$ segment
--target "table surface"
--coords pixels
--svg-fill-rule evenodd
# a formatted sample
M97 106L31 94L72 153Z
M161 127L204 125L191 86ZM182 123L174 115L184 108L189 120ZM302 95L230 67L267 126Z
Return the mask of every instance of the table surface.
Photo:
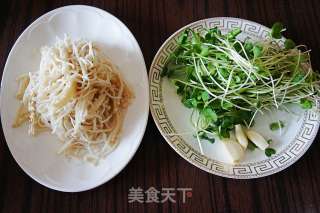
M175 153L163 139L150 116L146 132L140 147L132 160L123 171L107 183L89 191L78 193L64 193L51 190L37 183L24 173L14 160L7 147L2 131L0 137L0 212L140 212L288 212L320 212L320 155L316 153L320 146L320 139L319 134L314 143L304 156L295 164L284 171L268 177L251 180L235 180L223 178L204 172L190 164ZM178 29L191 22L209 17L224 16L238 17L251 20L269 26L276 21L282 21L288 28L287 35L296 41L308 45L312 50L312 59L314 67L320 68L320 60L315 60L320 57L320 1L314 0L293 0L289 1L267 0L247 1L241 0L208 1L160 0L155 1L141 0L96 0L80 1L48 0L44 1L30 0L19 1L13 0L6 0L1 2L0 17L0 67L2 71L9 52L20 33L33 21L41 15L55 8L70 4L87 4L101 8L113 14L125 23L135 36L141 47L148 69L156 52L165 39ZM160 191L166 188L192 188L192 196L189 192L185 204L182 200L182 193L177 193L175 197L176 203L168 201L163 203L150 203L128 202L129 189L140 187L144 191L153 187Z

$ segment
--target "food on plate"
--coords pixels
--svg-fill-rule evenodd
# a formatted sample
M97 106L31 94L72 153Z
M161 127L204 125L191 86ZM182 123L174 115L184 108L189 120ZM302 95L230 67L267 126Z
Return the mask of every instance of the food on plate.
M253 130L250 130L250 129L246 131L246 134L249 140L256 145L259 149L264 150L267 148L268 148L269 145L263 136L257 132Z
M289 111L288 104L298 104L304 109L310 109L316 105L320 95L320 75L312 69L309 52L305 45L297 45L290 39L282 38L283 27L282 23L275 23L269 34L264 40L254 41L248 38L240 40L238 36L242 31L236 27L224 35L217 27L204 29L201 33L188 28L181 33L177 41L177 47L168 59L161 75L168 77L176 88L176 92L181 98L181 102L187 107L193 110L190 119L194 127L200 150L202 152L201 138L214 143L214 137L219 137L226 147L232 162L238 162L243 155L241 150L258 148L265 151L267 156L271 156L275 151L261 134L252 129L256 115L276 109ZM274 131L281 130L286 124L280 120L270 124L270 129ZM240 146L233 144L237 142Z
M226 151L227 157L229 162L234 163L235 163L241 159L243 157L244 153L244 149L240 144L235 141L231 139L223 139L222 142Z
M242 126L240 124L236 124L235 127L235 136L240 145L245 149L247 148L248 144L248 139L246 135L243 130Z
M125 114L128 107L134 95L116 68L92 42L84 40L73 40L66 35L64 39L57 39L57 42L52 46L45 46L41 48L41 59L38 70L21 76L18 80L20 84L17 97L21 102L13 127L17 127L25 122L29 122L29 135L35 135L44 130L49 130L59 138L63 143L58 152L70 157L76 157L95 164L113 150L117 145Z

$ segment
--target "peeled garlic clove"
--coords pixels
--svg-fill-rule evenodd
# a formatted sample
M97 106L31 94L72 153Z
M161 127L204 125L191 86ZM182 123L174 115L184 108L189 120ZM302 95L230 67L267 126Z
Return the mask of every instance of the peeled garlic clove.
M247 136L251 142L252 141L259 149L264 150L269 146L269 145L262 135L261 135L255 131L251 130L247 130L246 132Z
M229 139L223 139L222 142L225 148L227 155L227 157L230 162L231 163L235 163L239 161L243 156L244 155L244 151L240 144L233 140Z
M240 124L236 124L238 125L235 125L235 135L238 142L244 149L246 149L248 144L248 141L247 137L244 132L241 125Z

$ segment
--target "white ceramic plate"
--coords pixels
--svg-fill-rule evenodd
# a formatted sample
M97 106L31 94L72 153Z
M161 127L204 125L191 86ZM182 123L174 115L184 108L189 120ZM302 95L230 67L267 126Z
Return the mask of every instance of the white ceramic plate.
M17 162L27 174L40 183L50 188L61 191L73 192L91 189L109 180L121 171L131 159L139 146L147 124L149 100L148 89L148 79L144 59L137 41L125 25L112 15L98 8L77 5L62 7L47 13L36 20L23 32L14 45L8 57L4 70L1 86L1 118L3 129L9 149ZM136 96L126 115L118 147L97 166L75 160L69 161L64 157L56 154L60 144L55 136L47 132L36 137L27 136L27 126L15 129L11 128L19 104L15 97L18 86L15 80L20 74L37 70L40 60L40 46L54 44L56 36L62 37L65 33L76 39L83 38L96 42L113 63L118 66L125 79L132 88Z
M202 143L204 155L200 154L198 144L195 138L190 134L183 134L195 132L194 131L189 121L191 111L182 105L173 85L169 82L167 78L161 78L160 73L164 66L169 55L175 50L177 39L181 31L188 27L201 32L206 28L219 27L223 33L228 32L231 28L238 27L242 29L243 33L239 39L243 39L249 37L253 40L259 40L265 38L270 29L257 23L241 19L224 17L218 17L197 21L179 30L166 40L157 53L154 59L149 72L150 96L150 107L152 115L157 126L163 136L172 148L185 159L194 165L205 171L221 176L239 179L246 179L262 177L273 174L286 168L291 165L303 155L312 143L317 133L319 126L319 113L311 110L307 111L303 111L298 107L291 107L295 114L291 114L280 111L276 111L257 117L254 128L264 135L266 139L271 139L275 142L271 146L276 149L278 153L269 158L266 157L263 151L256 150L252 152L246 151L245 157L240 164L234 165L227 164L223 150L221 147L221 142L217 141L213 144L203 141ZM270 123L279 120L279 118L287 124L281 136L278 132L273 132L268 129ZM182 133L182 135L173 135L178 133Z

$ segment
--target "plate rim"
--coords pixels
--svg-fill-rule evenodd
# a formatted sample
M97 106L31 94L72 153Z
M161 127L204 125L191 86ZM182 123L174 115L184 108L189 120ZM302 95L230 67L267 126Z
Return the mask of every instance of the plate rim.
M127 25L114 15L103 9L94 6L81 4L75 4L73 5L69 5L56 8L45 13L41 15L33 21L21 32L11 48L9 53L6 59L5 65L3 69L1 80L0 88L0 115L2 115L3 109L1 106L3 106L3 84L5 73L7 73L8 60L12 55L12 53L18 43L22 40L24 35L27 36L28 31L34 27L41 23L43 18L50 17L56 13L66 10L79 9L89 10L101 13L101 14L110 16L117 22L123 26L127 31L137 49L139 55L142 59L143 67L142 73L146 83L145 87L149 88L149 84L146 63L140 46L136 38L132 32L127 26ZM135 155L142 142L146 129L149 117L149 112L150 98L149 89L146 90L146 102L144 107L142 111L143 113L143 123L142 130L140 134L135 147L133 147L132 154L123 165L120 169L120 166L115 173L109 178L102 178L94 184L89 185L85 187L80 186L79 189L74 189L66 188L49 184L41 180L36 176L31 175L31 174L27 168L25 168L23 164L19 162L13 153L9 144L7 140L6 133L2 127L2 130L5 141L10 153L14 160L25 173L34 180L40 184L44 186L53 190L64 192L80 192L90 190L94 188L98 187L108 182L115 177L122 171L123 171ZM1 127L4 122L3 116L1 116Z
M313 134L311 139L309 139L303 150L298 153L300 154L295 155L294 159L283 165L275 167L274 169L266 173L259 174L239 175L231 174L220 172L216 170L211 170L204 166L199 163L194 162L190 157L188 157L175 147L172 141L171 142L164 133L156 116L152 105L153 101L152 92L152 77L155 63L165 46L175 37L185 29L189 27L194 26L201 25L201 23L206 23L211 20L218 20L222 19L235 20L242 22L250 23L264 28L268 31L272 30L271 29L259 23L249 20L235 17L217 16L219 17L214 17L202 19L192 22L178 29L169 36L162 44L159 48L154 57L150 66L148 75L149 79L149 91L150 109L153 120L157 127L160 133L165 140L176 153L185 160L194 166L202 170L215 175L222 177L233 179L255 179L264 177L272 175L277 173L283 171L298 161L306 152L310 147L314 141L318 133L320 124L319 118L317 122L315 134ZM216 162L221 162L203 155L186 143L185 145L191 149L193 153L206 159L212 161L212 166ZM318 101L316 108L320 110L320 101ZM293 141L296 141L300 133L297 133ZM160 76L160 80L159 86L161 91L161 85L162 77ZM306 111L304 114L304 119L306 119L307 113L310 111ZM303 125L299 128L298 132L302 130ZM262 161L270 162L271 161L267 159ZM168 118L168 122L174 127ZM290 147L286 147L282 152L286 150L286 149ZM158 96L162 96L161 92ZM182 142L185 142L184 138ZM289 143L287 146L291 145ZM319 116L319 112L317 115ZM160 103L163 104L163 102Z

